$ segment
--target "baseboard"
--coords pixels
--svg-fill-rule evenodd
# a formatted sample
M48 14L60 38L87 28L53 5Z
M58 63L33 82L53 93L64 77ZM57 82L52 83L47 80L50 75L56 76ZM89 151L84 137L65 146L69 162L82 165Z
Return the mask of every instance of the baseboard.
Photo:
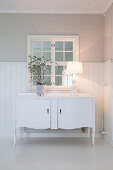
M105 134L104 138L108 144L109 143L113 148L113 140L109 137L106 135Z

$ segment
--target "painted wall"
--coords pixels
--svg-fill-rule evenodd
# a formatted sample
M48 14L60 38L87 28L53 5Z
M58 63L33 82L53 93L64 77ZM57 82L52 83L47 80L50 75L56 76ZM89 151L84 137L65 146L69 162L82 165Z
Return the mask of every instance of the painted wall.
M81 15L71 14L67 15L63 14L0 14L0 61L20 61L22 62L26 61L27 51L27 35L31 34L48 35L76 35L76 34L80 36L80 60L83 61L103 61L104 59L104 17L101 15Z
M108 10L105 15L105 19L103 20L105 20L104 25L104 60L106 61L112 59L113 59L113 5L111 5L111 6Z

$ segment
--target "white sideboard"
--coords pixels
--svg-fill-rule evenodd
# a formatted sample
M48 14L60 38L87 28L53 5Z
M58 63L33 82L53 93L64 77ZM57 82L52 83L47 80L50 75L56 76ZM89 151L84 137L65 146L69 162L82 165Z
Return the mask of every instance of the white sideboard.
M78 96L71 96L68 94L62 95L58 94L58 95L51 94L51 95L47 94L43 97L38 97L36 94L24 93L23 94L19 94L16 98L15 107L15 111L14 132L14 145L16 144L17 136L16 138L17 134L16 133L18 128L41 129L74 129L84 127L88 127L88 137L90 132L90 128L92 128L92 144L95 145L94 141L95 135L95 98L93 97L87 96L82 94Z

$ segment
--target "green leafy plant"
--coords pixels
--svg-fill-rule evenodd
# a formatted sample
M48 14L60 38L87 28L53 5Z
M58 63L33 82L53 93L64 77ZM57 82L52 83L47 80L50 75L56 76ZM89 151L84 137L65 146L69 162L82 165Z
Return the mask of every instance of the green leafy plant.
M30 72L31 76L31 82L32 80L35 85L38 84L45 84L44 77L44 75L47 70L48 69L52 66L48 65L47 64L48 61L45 61L44 56L40 58L35 56L31 57L33 56L30 56L30 62L28 64L28 68Z

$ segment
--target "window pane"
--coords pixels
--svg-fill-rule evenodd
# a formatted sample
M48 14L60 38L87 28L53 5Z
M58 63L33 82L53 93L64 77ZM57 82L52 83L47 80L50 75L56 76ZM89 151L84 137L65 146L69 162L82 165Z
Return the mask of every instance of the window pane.
M44 76L43 81L46 85L51 85L51 76ZM37 76L33 76L33 85L36 85L37 83Z
M51 76L44 76L44 80L46 84L47 85L51 85Z
M55 66L55 75L62 75L63 70L63 66Z
M65 44L65 51L73 51L73 42L69 41L66 41Z
M33 50L36 50L41 51L41 41L33 41Z
M55 44L55 50L58 51L63 51L63 41L56 41Z
M73 61L73 52L65 52L65 61Z
M47 60L50 61L51 59L51 52L43 52L43 55L46 62Z
M55 52L55 61L63 61L63 52Z
M43 56L41 52L33 52L33 56L35 56L39 58L41 58Z
M62 76L55 76L55 85L59 86L62 85Z
M36 85L37 83L37 76L33 76L33 85Z
M51 66L45 66L44 76L45 75L51 75Z
M43 51L51 51L51 41L44 41L43 44Z

